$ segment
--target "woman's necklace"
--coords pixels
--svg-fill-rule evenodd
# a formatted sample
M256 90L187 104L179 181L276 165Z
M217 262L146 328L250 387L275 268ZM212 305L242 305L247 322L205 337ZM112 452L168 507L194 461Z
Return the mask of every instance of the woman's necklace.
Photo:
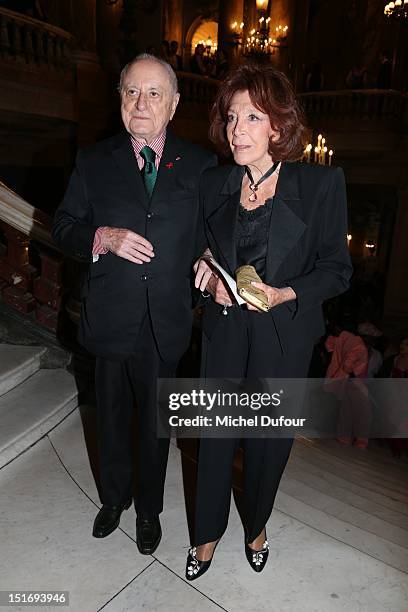
M249 179L249 187L252 192L249 197L249 201L253 202L257 200L257 196L256 192L258 189L259 185L275 172L280 162L276 161L271 168L269 168L265 174L263 174L257 182L254 182L252 174L248 166L244 166Z

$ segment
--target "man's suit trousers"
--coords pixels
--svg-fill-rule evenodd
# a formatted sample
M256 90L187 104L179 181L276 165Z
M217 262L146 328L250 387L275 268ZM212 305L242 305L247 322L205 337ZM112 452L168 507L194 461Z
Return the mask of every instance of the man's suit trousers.
M149 518L157 515L163 510L163 494L169 447L169 439L157 439L156 429L157 415L156 397L157 377L169 378L174 376L177 365L163 362L158 351L152 330L149 314L144 317L135 353L121 362L97 357L95 378L97 403L101 493L102 503L112 505L118 505L131 498L136 487L135 507L139 517Z

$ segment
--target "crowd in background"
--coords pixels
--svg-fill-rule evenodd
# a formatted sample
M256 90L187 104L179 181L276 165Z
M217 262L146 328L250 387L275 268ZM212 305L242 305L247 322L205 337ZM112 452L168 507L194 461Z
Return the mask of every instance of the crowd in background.
M196 45L194 53L190 57L188 66L183 66L183 60L179 52L179 45L177 41L171 41L163 40L159 49L152 45L146 47L146 52L161 58L166 61L177 71L183 70L195 74L218 79L222 79L228 71L229 65L225 54L221 49L217 49L214 53L208 51L204 44L200 43Z
M379 55L376 72L370 74L367 67L363 62L356 62L350 69L344 79L344 86L349 89L364 89L368 88L387 89L391 89L392 66L388 51L382 50ZM306 77L304 87L305 91L312 92L317 92L325 89L325 80L322 65L319 59L314 59L306 72Z
M370 380L378 378L395 379L408 378L408 339L403 333L396 337L387 337L378 326L368 320L360 321L348 317L347 307L342 313L342 318L329 318L331 314L342 309L331 309L328 303L327 332L315 348L309 374L312 378L326 378L328 391L332 392L336 397L338 405L337 440L342 446L353 446L364 451L369 445L372 422L377 417L376 410L380 411L370 392ZM404 436L408 425L408 404L397 406L391 402L387 404L390 411L389 418L393 420L393 424ZM399 458L408 452L408 437L392 437L382 438L375 436L377 443L388 445L393 455ZM381 408L381 418L387 417Z

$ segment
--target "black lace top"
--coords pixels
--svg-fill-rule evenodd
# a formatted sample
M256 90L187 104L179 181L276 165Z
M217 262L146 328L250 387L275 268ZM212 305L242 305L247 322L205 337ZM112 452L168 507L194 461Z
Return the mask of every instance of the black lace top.
M271 213L273 205L273 198L268 198L265 203L252 210L247 210L241 204L239 208L236 232L237 267L244 265L250 265L254 266L259 276L264 280L268 238Z

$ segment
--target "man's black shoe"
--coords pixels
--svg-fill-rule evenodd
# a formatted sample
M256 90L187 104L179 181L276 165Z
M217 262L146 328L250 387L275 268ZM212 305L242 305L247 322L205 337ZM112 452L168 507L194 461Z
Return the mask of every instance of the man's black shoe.
M160 542L162 534L159 518L157 517L153 519L136 518L136 542L140 553L146 555L152 555L157 548Z
M119 525L121 515L124 510L129 508L132 502L131 499L121 505L112 506L104 504L98 513L95 519L93 529L93 536L97 538L104 538L113 532Z

